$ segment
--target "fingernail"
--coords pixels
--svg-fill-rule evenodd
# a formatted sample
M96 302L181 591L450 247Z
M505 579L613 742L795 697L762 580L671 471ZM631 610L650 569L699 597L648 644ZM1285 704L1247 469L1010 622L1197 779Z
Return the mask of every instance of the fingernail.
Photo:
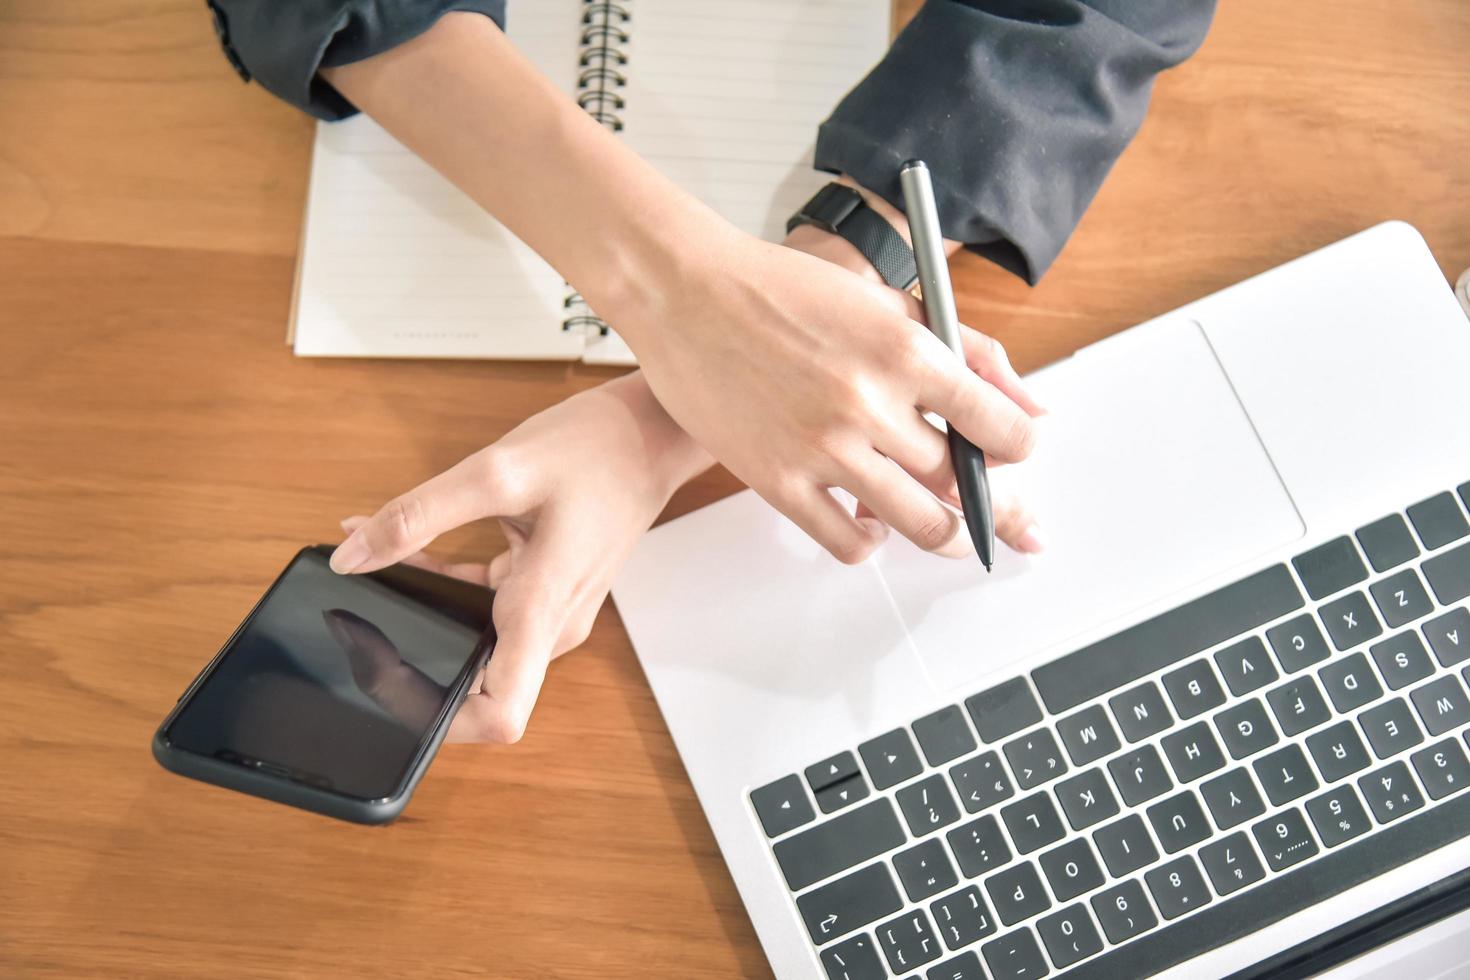
M1039 526L1033 523L1026 530L1016 541L1016 550L1026 554L1038 554L1045 550L1045 537Z
M372 553L360 534L350 536L334 550L329 563L332 570L340 574L349 574L367 562Z

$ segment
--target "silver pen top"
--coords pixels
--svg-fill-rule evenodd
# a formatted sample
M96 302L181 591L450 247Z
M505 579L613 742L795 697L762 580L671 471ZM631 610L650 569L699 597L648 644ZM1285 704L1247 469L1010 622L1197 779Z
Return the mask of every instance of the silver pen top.
M905 163L900 172L900 179L926 316L930 330L963 361L964 355L956 309L929 170L922 161L912 160Z

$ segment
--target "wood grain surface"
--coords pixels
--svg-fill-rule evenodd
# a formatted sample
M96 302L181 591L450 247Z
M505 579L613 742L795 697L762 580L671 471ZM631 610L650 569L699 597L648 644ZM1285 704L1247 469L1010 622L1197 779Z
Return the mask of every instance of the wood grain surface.
M0 976L768 977L765 961L615 611L605 609L586 648L554 664L527 738L514 748L448 747L402 820L386 829L357 829L164 774L149 757L148 738L177 695L300 544L335 539L337 518L370 508L607 373L566 365L296 360L283 344L311 139L311 122L236 77L218 52L205 7L196 0L0 0L0 879ZM1024 369L1038 366L1105 335L1389 217L1417 224L1451 277L1470 261L1470 7L1461 0L1229 1L1199 56L1160 82L1149 118L1045 282L1033 290L972 258L955 265L963 316L1003 339ZM681 513L736 489L718 470L680 492L669 513ZM467 529L446 541L448 554L491 555L501 544L489 527Z

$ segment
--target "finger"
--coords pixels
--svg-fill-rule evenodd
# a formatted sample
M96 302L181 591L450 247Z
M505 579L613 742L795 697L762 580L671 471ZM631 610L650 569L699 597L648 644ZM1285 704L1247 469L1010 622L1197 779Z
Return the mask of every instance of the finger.
M1035 441L1036 431L1034 421L1017 402L958 362L948 350L933 337L917 347L922 377L918 396L922 406L936 412L977 446L1001 462L1017 462L1029 456Z
M874 441L875 448L899 465L933 495L958 507L959 501L956 480L945 434L914 411L893 425L892 431L877 436Z
M1038 403L1012 365L1003 345L993 338L970 327L961 325L960 332L967 363L972 370L1012 400L1032 417L1046 414L1046 410Z
M892 460L873 452L855 466L845 488L855 495L877 518L924 550L949 557L961 557L971 553L963 520L959 514L948 508Z
M546 668L560 633L564 614L560 615L561 592L537 588L522 578L512 579L497 595L494 610L497 638L489 661L481 677L478 691L466 698L450 727L449 738L458 741L476 741L512 744L523 736L544 679Z
M352 677L359 689L391 716L416 730L427 728L437 715L445 699L445 689L403 658L394 644L375 624L345 609L324 610L322 614L328 632L344 651Z
M512 555L511 551L505 551L496 556L490 563L487 572L487 581L491 589L499 589L512 570Z
M872 517L857 518L850 514L825 489L812 485L804 485L799 491L766 497L771 504L838 560L846 564L856 564L867 558L887 536L887 527L879 520Z
M398 563L415 567L482 586L488 583L490 572L490 566L482 562L451 563L436 558L423 551L402 557ZM368 517L354 516L340 522L344 530L350 533L367 521Z
M330 566L339 573L366 572L384 567L425 548L438 535L469 522L496 513L517 512L522 509L503 467L489 450L483 450L388 503L363 524L355 529L333 554Z
M1038 522L1020 495L1011 490L999 489L993 499L996 536L1013 550L1023 554L1038 554L1045 550L1046 540Z

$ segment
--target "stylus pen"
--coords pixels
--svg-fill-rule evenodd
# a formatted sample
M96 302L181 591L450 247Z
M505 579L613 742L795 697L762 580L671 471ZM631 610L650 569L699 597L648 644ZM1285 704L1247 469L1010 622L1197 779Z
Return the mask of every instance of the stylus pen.
M965 358L929 170L921 160L910 160L901 167L900 179L928 327L963 363ZM994 517L983 452L947 423L947 436L964 518L977 554L988 573L992 568L994 556Z

